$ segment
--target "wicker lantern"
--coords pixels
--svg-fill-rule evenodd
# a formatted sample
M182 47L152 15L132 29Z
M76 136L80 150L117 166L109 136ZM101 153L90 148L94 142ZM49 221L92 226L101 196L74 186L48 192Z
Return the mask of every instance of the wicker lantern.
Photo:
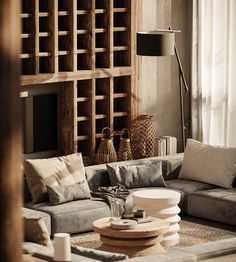
M96 162L99 164L112 162L116 162L117 160L117 155L113 144L112 137L112 133L110 128L106 127L102 129L102 135L101 142L98 149L96 156ZM109 131L109 135L108 138L105 138L104 135L105 131Z
M153 116L145 115L141 115L131 122L131 136L130 134L131 141L131 146L133 158L136 159L144 158L149 157L154 157L155 149L155 143L156 133L154 121L154 117Z
M129 131L127 128L125 128L121 130L120 141L120 145L118 155L118 161L132 160L132 153L130 144ZM126 131L127 132L128 138L124 138L123 135Z

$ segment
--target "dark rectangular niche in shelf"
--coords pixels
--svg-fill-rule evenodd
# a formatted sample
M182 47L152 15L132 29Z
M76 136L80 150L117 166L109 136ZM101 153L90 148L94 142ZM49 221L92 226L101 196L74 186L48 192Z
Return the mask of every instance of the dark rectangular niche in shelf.
M108 0L96 0L96 4L95 5L96 9L105 9L106 7L106 1Z
M34 75L35 73L35 58L24 58L26 59L21 59L21 74L24 75Z
M123 67L121 66L130 66L131 64L131 58L130 51L128 50L124 51L115 51L114 54L114 65L115 67L119 66Z
M85 97L89 98L91 96L92 88L92 80L79 80L77 83L77 95L78 99L80 97Z
M78 54L77 57L77 70L90 70L92 65L91 64L91 57L90 53L84 53L82 54Z
M120 76L118 77L114 77L114 93L129 93L130 88L131 84L131 76Z
M89 140L80 140L82 141L78 141L77 146L78 144L78 149L77 151L82 153L83 156L89 156L91 152L90 151L90 144L91 144Z
M49 12L51 11L51 7L52 1L46 0L39 0L39 12ZM23 1L24 3L24 0Z
M91 5L92 1L86 0L77 0L77 9L80 10L89 10L91 9Z
M29 0L23 0L22 2L21 0L22 8L22 13L26 13L33 14L35 9L35 1Z
M129 2L132 0L113 0L113 4L114 8L125 8L129 7Z
M96 68L108 68L110 66L109 63L109 56L108 52L98 52L100 53L96 53Z

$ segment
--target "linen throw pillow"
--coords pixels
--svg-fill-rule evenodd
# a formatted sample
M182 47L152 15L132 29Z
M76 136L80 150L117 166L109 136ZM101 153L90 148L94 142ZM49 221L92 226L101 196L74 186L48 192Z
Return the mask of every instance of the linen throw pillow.
M51 186L66 185L72 185L79 182L86 181L85 175L85 171L82 159L81 153L76 153L70 155L45 159L25 160L25 173L27 181L32 197L32 203L42 202L48 200L47 188L46 187L47 185ZM87 189L89 192L88 184Z
M88 185L86 180L82 181L73 185L63 186L47 186L47 191L49 196L49 200L51 204L56 205L67 202L80 199L89 199L91 196L87 185Z
M183 163L180 171L179 178L181 179L194 180L211 184L226 188L232 188L233 181L236 175L236 148L231 148L216 146L207 145L203 143L190 139L188 139L184 155Z
M25 241L33 242L35 243L49 247L52 247L52 245L50 237L45 223L43 219L44 218L30 218L24 217L24 237Z
M154 164L144 165L135 165L127 166L117 165L113 165L107 164L107 167L112 187L113 186L114 186L118 184L118 183L124 186L129 189L129 188L152 187L166 187L162 174L162 165L161 161Z

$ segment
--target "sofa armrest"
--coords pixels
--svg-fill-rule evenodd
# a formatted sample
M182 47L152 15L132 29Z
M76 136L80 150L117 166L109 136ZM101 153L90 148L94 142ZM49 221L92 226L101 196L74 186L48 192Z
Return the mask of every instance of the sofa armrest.
M48 214L41 211L37 211L29 208L23 208L21 209L22 217L31 218L43 218L44 221L46 225L49 235L51 235L51 218L49 214L48 216Z

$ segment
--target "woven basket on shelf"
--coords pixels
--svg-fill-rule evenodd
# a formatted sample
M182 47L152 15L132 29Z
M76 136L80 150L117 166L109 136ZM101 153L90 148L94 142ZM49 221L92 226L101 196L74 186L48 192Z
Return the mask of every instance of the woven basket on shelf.
M113 144L112 137L112 133L110 128L106 127L102 129L102 135L101 142L98 149L96 156L96 162L99 164L112 162L116 162L117 160L117 155ZM104 135L105 131L109 131L109 133L108 138L105 138Z
M129 131L127 128L125 128L121 130L120 139L120 144L118 154L118 161L132 160L132 153L130 144ZM128 138L124 138L123 135L126 131L127 133Z
M154 117L153 116L145 115L141 115L136 118L136 119L132 121L131 126L130 133L132 154L134 159L146 158L147 157L152 157L154 156L155 148L155 143L156 133L154 121Z

